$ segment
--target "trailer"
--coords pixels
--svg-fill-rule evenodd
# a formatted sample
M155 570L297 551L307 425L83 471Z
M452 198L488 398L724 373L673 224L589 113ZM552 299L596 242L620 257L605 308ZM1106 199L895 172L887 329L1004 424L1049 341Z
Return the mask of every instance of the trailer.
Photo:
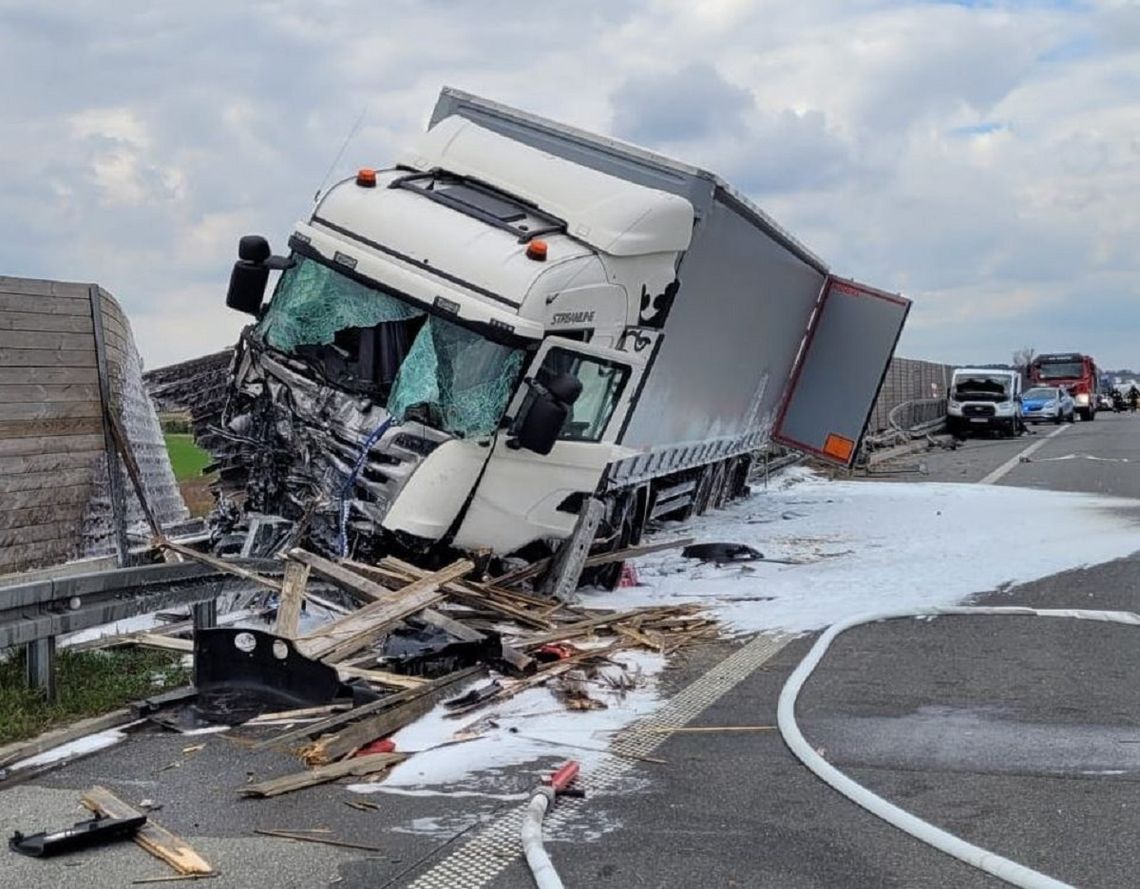
M321 195L311 216L294 227L287 255L274 256L262 236L242 238L226 304L258 319L241 336L223 422L227 446L220 455L223 488L246 495L247 508L303 520L311 543L331 552L399 551L424 561L454 549L506 555L546 548L569 536L589 503L601 504L596 538L613 549L635 542L650 518L704 511L743 491L752 453L772 439L841 465L850 466L911 303L902 297L833 276L823 261L715 174L452 89L443 89L424 137L396 165L364 169ZM269 302L263 297L272 271L281 272Z

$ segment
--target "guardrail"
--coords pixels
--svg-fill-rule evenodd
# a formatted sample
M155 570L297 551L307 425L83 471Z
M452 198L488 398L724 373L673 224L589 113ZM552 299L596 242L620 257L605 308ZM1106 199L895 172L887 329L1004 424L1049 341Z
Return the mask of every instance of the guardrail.
M196 562L180 562L107 570L93 573L35 580L0 587L0 651L25 646L28 683L45 690L49 698L54 697L54 661L57 637L121 620L178 606L192 606L196 626L213 626L216 615L215 602L220 595L252 587L253 583ZM282 574L281 561L244 559L234 563L269 576Z

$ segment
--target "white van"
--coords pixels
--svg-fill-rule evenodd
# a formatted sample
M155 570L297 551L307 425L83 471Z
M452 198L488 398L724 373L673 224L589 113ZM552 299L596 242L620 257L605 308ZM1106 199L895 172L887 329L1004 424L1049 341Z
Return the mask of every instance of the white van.
M954 434L969 434L971 430L990 429L1005 435L1016 435L1024 429L1021 400L1021 376L1018 371L980 368L962 368L954 370L948 401L948 430Z

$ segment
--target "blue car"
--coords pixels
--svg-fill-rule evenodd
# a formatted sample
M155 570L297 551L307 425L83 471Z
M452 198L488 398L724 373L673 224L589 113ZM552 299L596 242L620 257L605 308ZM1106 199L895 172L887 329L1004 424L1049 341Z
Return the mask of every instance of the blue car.
M1058 424L1064 421L1075 422L1075 403L1067 391L1061 387L1035 387L1024 392L1022 398L1022 408L1023 418L1026 423L1052 422Z

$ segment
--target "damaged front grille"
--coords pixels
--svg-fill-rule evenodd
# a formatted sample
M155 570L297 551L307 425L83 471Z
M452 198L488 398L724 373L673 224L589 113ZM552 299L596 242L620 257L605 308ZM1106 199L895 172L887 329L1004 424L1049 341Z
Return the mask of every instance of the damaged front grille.
M246 511L280 515L299 523L298 537L326 553L373 550L382 520L397 495L425 455L450 436L414 422L411 429L393 424L388 412L365 396L350 394L327 384L306 363L267 349L255 336L245 335L236 358L233 388L218 436L219 489L228 496L244 496Z

